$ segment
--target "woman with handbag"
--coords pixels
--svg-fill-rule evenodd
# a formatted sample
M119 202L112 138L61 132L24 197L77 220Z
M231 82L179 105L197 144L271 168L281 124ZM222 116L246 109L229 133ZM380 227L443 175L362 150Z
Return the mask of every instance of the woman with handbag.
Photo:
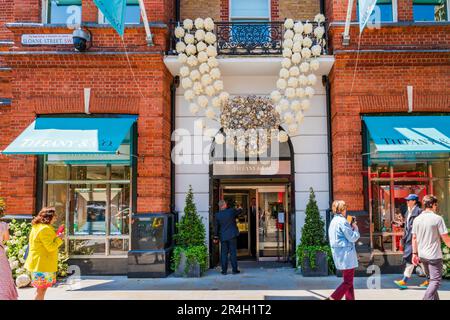
M5 252L4 243L9 240L9 235L8 224L0 221L0 300L18 300L18 295L17 290L13 280L11 268Z
M359 230L353 218L350 223L347 218L347 205L343 200L333 201L332 208L334 216L332 220L328 231L331 250L336 269L341 270L343 275L343 282L327 300L340 300L345 296L346 300L355 300L353 280L354 280L354 271L358 266L358 260L356 252L355 243L360 237Z
M29 238L29 252L26 260L25 267L31 274L32 286L36 288L35 300L44 300L47 289L53 286L56 282L56 276L58 260L58 249L63 243L62 239L63 235L62 231L57 235L54 229L51 225L56 222L56 212L54 208L43 208L39 213L32 221L32 227Z

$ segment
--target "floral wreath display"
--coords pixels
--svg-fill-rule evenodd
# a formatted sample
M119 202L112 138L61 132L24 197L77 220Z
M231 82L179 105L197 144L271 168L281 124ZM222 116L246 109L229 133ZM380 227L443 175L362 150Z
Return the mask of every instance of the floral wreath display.
M314 72L318 70L320 65L318 58L322 53L325 42L323 38L325 31L323 24L326 18L321 14L317 14L314 20L318 26L313 29L313 25L308 21L304 23L290 19L286 19L284 25L285 28L283 46L283 58L279 75L279 79L276 84L277 89L271 93L271 99L276 104L275 108L278 113L289 135L294 135L298 132L299 126L304 120L304 112L310 108L311 104L310 99L314 96L315 92L313 86L317 83L317 78ZM282 135L280 142L284 142L288 140L288 135Z
M311 107L310 99L316 94L313 88L317 81L317 76L313 73L319 69L319 62L318 58L323 52L325 29L322 25L326 18L321 14L317 14L314 20L317 24L316 29L308 20L304 23L290 19L286 19L284 25L283 58L275 91L271 92L270 99L255 96L230 98L229 92L224 91L224 86L217 56L217 38L214 32L215 26L213 19L185 19L182 24L175 28L175 36L178 40L176 48L181 65L179 73L181 78L181 85L185 90L184 97L189 103L189 112L200 117L196 122L196 127L202 130L219 144L228 143L233 144L236 150L253 154L260 154L266 151L269 143L273 137L272 133L268 134L268 130L278 130L280 124L286 131L280 131L276 136L280 143L288 141L290 135L295 135L304 118L303 112ZM214 129L207 129L203 117L219 122L223 129L223 133L219 133ZM266 130L266 134L261 134L261 130Z

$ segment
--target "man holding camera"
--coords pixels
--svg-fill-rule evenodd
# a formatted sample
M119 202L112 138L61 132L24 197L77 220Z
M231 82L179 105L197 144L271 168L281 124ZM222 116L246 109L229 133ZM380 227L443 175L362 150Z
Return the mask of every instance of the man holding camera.
M242 208L234 209L234 203L230 200L226 201L220 200L218 204L220 211L216 213L215 217L214 234L214 243L218 244L220 238L221 246L221 258L222 274L226 276L228 267L228 256L230 256L233 274L239 274L237 259L237 238L239 235L239 231L236 222L236 218L242 213Z

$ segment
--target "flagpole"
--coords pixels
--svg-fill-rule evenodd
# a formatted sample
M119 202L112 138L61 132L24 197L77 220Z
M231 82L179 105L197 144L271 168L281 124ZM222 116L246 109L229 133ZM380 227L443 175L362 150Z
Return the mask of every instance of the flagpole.
M150 29L148 20L145 8L144 0L138 0L139 2L139 3L141 14L143 21L147 37L146 38L147 43L149 46L153 46L154 45L153 43L152 34Z
M349 33L350 29L350 26L352 11L354 0L349 0L348 5L346 19L345 23L345 27L343 37L343 45L349 45L350 41L350 37Z

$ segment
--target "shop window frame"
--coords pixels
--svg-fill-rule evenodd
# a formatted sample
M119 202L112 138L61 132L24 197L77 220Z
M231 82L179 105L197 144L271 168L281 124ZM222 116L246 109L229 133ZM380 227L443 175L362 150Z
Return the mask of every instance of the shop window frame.
M142 19L140 11L139 3L137 4L128 4L127 2L127 6L137 6L139 9L139 22L125 22L125 25L131 25L129 26L135 25L139 25L142 23ZM105 25L109 25L109 22L106 21L106 18L100 10L98 10L98 24Z
M420 7L420 4L414 4L415 1L413 0L411 4L412 6L413 17L413 21L416 23L446 23L450 22L450 0L446 0L444 1L446 9L445 7L445 9L446 19L442 20L415 20L414 17L414 6L419 5Z
M391 0L392 12L391 11L392 17L392 21L380 21L381 24L397 23L398 21L398 0ZM360 2L356 1L356 18L358 22L359 20L359 11L358 7L359 3Z
M59 23L53 23L49 21L49 20L51 16L50 7L52 0L42 0L41 17L42 23L45 24L61 24ZM80 7L80 21L77 23L75 24L81 24L82 22L82 7L83 9L82 1L80 5L76 5ZM65 23L63 24L67 25L69 24Z

